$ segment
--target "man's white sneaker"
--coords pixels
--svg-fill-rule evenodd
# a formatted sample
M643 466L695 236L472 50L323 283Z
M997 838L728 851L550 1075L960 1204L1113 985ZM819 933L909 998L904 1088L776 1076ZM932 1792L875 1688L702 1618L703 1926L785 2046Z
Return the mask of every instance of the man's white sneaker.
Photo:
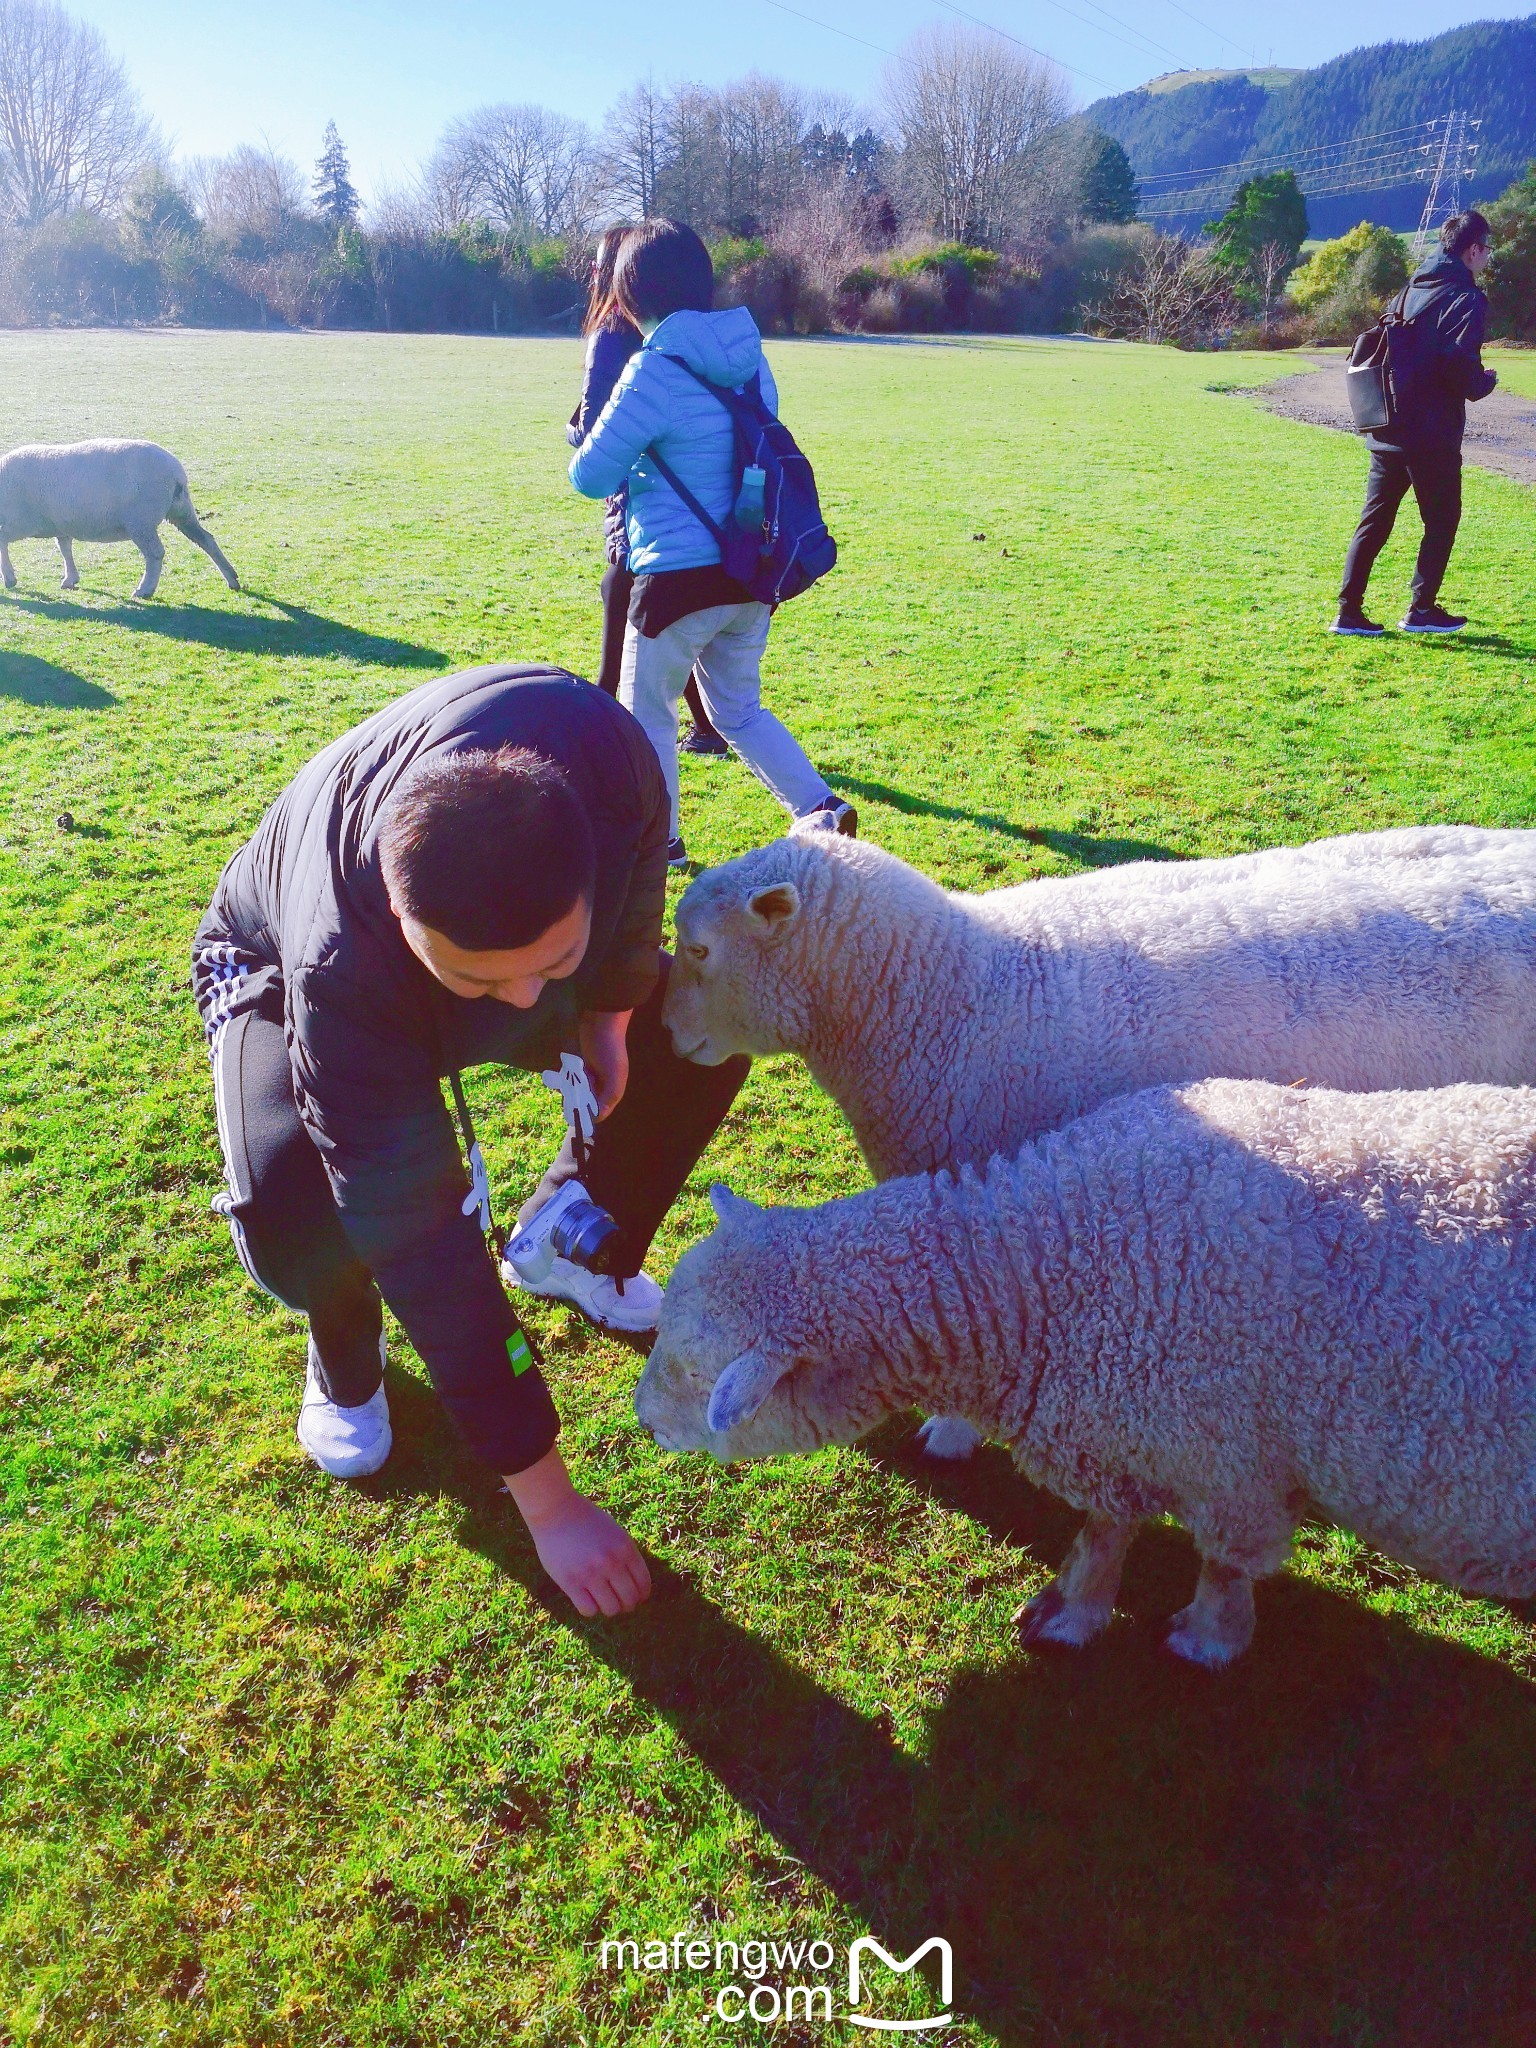
M507 1284L543 1297L564 1300L599 1327L632 1335L647 1335L656 1329L662 1301L662 1289L644 1273L625 1279L622 1293L613 1277L594 1274L567 1259L556 1258L546 1276L535 1282L525 1277L509 1257L502 1261L502 1275Z
M333 1477L355 1479L372 1475L384 1465L393 1447L386 1392L382 1384L365 1404L344 1407L327 1399L317 1378L315 1350L311 1339L308 1356L305 1388L296 1435L315 1463ZM384 1339L380 1338L380 1362L384 1364Z

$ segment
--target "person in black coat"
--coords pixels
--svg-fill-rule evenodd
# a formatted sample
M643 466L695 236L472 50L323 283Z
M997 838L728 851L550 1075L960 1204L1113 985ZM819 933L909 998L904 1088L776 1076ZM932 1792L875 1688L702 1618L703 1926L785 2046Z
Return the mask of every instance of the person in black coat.
M652 1237L747 1074L745 1059L712 1070L678 1059L660 1019L669 959L660 951L670 807L653 746L629 713L594 686L554 669L494 666L422 685L333 742L296 775L227 864L193 942L193 989L207 1034L227 1186L215 1200L249 1278L309 1320L308 1373L297 1433L317 1464L339 1477L377 1471L392 1447L383 1373L382 1303L394 1310L468 1448L504 1477L550 1573L584 1613L617 1613L645 1597L646 1566L624 1531L574 1490L556 1448L557 1412L501 1282L566 1299L599 1325L639 1335L654 1327L661 1291L639 1268ZM482 1232L490 1213L476 1147L469 1183L441 1081L488 1061L548 1072L579 1047L599 1112L580 1183L623 1233L610 1278L561 1258L533 1280L506 1262L499 1277ZM579 1171L569 1141L521 1213L524 1224Z
M594 252L588 307L583 329L587 339L581 397L567 427L568 444L578 449L602 413L627 362L642 343L639 331L617 306L613 289L615 266L627 229L618 225L604 231ZM634 580L628 569L627 492L621 491L604 501L604 536L607 565L601 586L603 621L597 682L610 695L617 696L629 603ZM708 716L694 678L690 676L683 696L693 720L693 732L680 741L680 751L722 756L730 750Z
M1437 602L1461 516L1461 450L1467 402L1480 400L1495 388L1497 375L1483 366L1480 353L1488 301L1476 282L1490 261L1490 228L1484 216L1474 211L1453 216L1442 229L1442 251L1418 270L1406 291L1402 313L1418 328L1422 375L1416 380L1408 416L1390 427L1366 433L1370 464L1364 509L1347 553L1337 617L1330 631L1344 635L1379 636L1384 629L1365 615L1364 602L1371 569L1392 531L1399 506L1411 487L1424 525L1403 631L1450 634L1466 626L1466 617L1448 612Z

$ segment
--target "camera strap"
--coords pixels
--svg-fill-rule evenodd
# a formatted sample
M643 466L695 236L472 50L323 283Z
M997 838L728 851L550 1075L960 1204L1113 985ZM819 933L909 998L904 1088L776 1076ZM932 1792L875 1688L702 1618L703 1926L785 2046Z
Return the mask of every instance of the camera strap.
M478 1213L479 1227L487 1239L496 1261L500 1263L505 1247L505 1234L495 1222L491 1208L488 1175L459 1073L452 1069L448 1077L463 1138L471 1188L462 1205L462 1213L467 1216Z

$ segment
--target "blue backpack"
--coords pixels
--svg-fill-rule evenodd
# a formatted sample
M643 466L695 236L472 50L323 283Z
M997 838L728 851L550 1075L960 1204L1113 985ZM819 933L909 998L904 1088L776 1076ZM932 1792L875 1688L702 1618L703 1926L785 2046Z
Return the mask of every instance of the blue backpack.
M714 520L698 499L653 448L647 451L657 470L717 542L725 572L747 589L754 600L775 606L800 594L834 567L838 550L822 519L813 470L791 434L763 400L758 376L740 392L713 384L676 355L666 357L684 370L730 412L735 431L735 511L725 527ZM754 469L763 472L761 521L753 517L756 508L751 492L744 488L744 473Z

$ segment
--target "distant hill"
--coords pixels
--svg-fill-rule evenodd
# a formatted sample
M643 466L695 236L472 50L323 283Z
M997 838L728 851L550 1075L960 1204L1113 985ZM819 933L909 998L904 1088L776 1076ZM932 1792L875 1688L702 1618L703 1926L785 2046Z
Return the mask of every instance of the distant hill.
M1396 228L1412 228L1418 221L1426 187L1403 180L1423 140L1416 128L1454 110L1482 120L1474 174L1461 185L1464 205L1493 197L1536 157L1536 14L1520 20L1476 22L1419 43L1384 43L1361 48L1310 70L1265 69L1174 73L1088 107L1083 116L1121 141L1139 178L1155 179L1156 174L1208 170L1211 178L1182 203L1151 182L1145 190L1144 208L1164 225L1187 228L1219 211L1249 167L1294 169L1306 193L1312 233L1332 236L1365 217Z

